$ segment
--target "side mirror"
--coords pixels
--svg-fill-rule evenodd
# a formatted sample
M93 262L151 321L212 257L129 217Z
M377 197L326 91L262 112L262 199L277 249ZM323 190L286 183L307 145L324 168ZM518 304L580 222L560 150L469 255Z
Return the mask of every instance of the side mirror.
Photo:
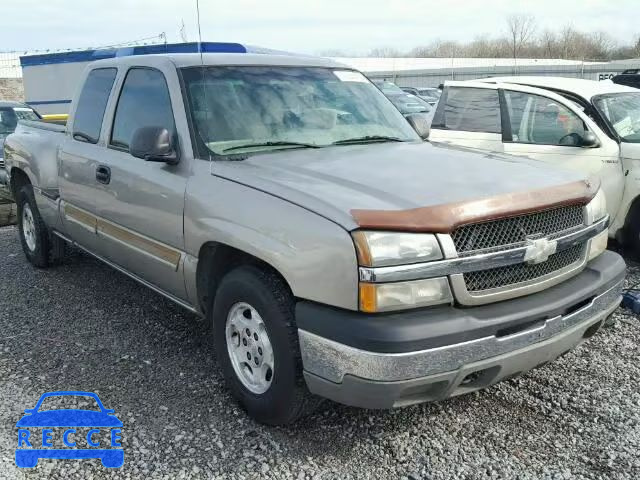
M591 132L585 132L585 133L582 137L580 144L580 146L587 148L592 148L597 147L600 145L598 140L596 136Z
M424 114L418 113L408 114L405 118L411 126L418 134L424 141L429 137L430 129L430 121L428 116Z
M174 146L172 136L166 128L151 126L149 127L142 127L136 130L133 135L130 146L130 152L132 156L143 159L147 161L162 162L172 165L178 164L179 160L178 154Z

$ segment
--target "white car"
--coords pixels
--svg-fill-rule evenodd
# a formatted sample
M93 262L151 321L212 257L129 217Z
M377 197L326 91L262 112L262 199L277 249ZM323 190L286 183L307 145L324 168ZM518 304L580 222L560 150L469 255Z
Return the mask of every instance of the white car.
M490 151L529 157L563 168L580 171L599 178L606 196L608 212L611 219L609 235L625 243L636 252L640 252L640 121L640 90L609 82L555 77L522 77L493 78L461 82L447 81L433 120L429 137L430 141L459 145Z

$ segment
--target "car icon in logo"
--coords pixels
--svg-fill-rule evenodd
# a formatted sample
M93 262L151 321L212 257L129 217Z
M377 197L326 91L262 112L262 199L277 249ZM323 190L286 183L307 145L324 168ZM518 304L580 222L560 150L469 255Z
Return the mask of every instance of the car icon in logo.
M16 466L23 468L34 468L40 458L57 459L84 459L99 458L105 468L120 468L124 462L124 452L120 444L122 423L114 414L114 410L105 408L96 393L77 391L44 392L33 409L25 409L25 415L17 422L18 434L18 447L15 453ZM68 409L40 410L43 402L50 397L89 397L95 401L100 410ZM108 448L103 448L104 438L108 432ZM89 448L81 448L78 444L85 442ZM54 435L54 429L61 431ZM56 448L61 445L67 448ZM41 439L38 433L41 429Z

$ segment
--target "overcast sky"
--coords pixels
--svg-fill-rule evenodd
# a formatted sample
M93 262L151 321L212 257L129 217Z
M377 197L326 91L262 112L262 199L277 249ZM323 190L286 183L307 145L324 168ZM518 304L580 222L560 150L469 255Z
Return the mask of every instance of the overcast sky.
M202 36L204 41L231 41L272 48L308 53L337 49L350 52L365 53L374 47L393 47L404 50L429 43L437 39L466 41L482 34L497 36L505 33L505 16L514 13L527 13L536 16L539 31L545 28L558 28L569 23L578 29L587 31L602 30L610 34L620 43L628 44L640 34L638 19L638 0L537 0L533 2L518 2L514 0L450 0L446 1L404 0L238 0L226 1L200 0ZM0 50L46 49L92 47L124 42L165 32L169 42L179 41L180 26L183 20L188 40L197 41L195 0L79 0L0 0Z

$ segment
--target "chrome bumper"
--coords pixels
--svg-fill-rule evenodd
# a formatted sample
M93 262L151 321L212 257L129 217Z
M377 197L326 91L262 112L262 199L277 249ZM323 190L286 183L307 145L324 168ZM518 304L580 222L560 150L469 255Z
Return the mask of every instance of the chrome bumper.
M437 348L404 353L379 353L362 350L335 342L303 330L298 331L306 381L312 392L343 403L370 408L385 408L440 399L479 389L553 360L576 346L594 334L620 303L623 281L592 299L590 303L567 315L550 318L537 327L502 337L491 336Z

